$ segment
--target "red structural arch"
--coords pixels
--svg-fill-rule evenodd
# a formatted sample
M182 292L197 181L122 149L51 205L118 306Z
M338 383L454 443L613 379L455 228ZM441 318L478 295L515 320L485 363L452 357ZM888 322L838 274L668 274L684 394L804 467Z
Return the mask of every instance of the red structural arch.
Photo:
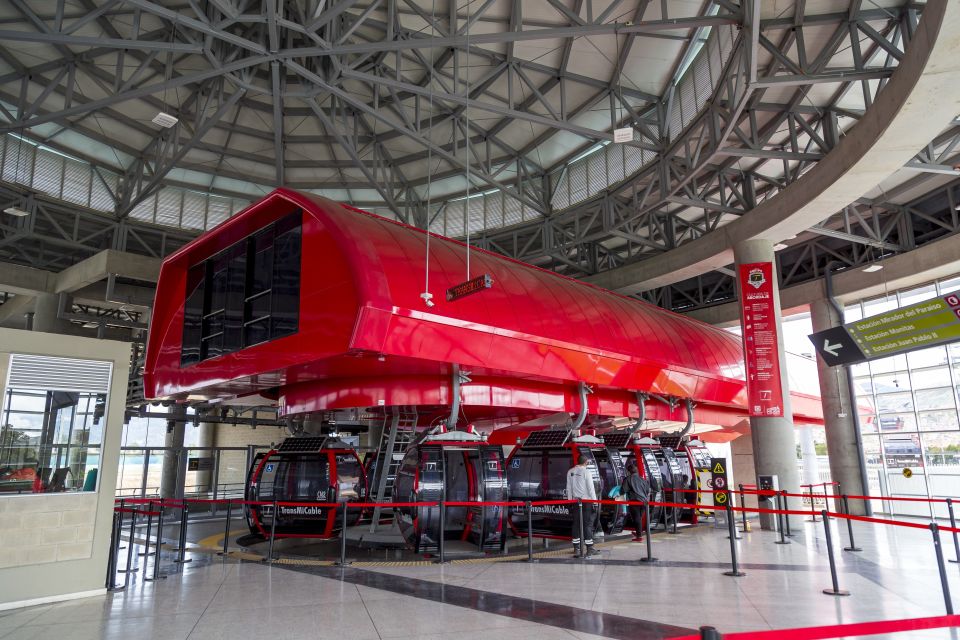
M476 248L470 248L470 276L490 275L493 287L449 303L443 292L467 279L467 245L431 233L429 263L430 289L436 306L430 308L422 301L428 260L426 232L310 194L280 188L165 259L161 269L146 356L145 393L149 398L231 397L260 393L279 398L283 413L397 405L450 405L453 364L470 373L471 381L461 389L461 402L478 416L515 417L578 409L577 383L585 382L594 389L587 402L590 415L637 416L635 390L696 400L699 415L713 415L713 424L734 425L746 416L742 348L737 336L664 309ZM298 208L303 211L299 330L295 334L181 368L180 359L186 281L188 269ZM798 421L823 422L818 399L792 394ZM683 408L658 417L682 421Z

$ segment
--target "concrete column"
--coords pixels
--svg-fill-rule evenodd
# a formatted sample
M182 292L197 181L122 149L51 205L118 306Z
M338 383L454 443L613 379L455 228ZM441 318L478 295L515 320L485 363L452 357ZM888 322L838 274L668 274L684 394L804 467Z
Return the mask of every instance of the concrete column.
M777 272L775 267L772 271L773 285L774 318L778 328L778 343L777 348L781 374L781 386L784 408L783 416L773 417L751 417L750 420L756 475L778 475L780 489L799 494L800 476L797 463L796 445L785 355L782 342L782 320ZM766 262L776 263L771 241L760 239L741 241L735 247L735 257L738 273L740 264ZM760 514L761 528L766 529L775 529L775 517L765 514ZM792 498L787 501L790 508L800 508L799 499ZM799 519L791 518L791 528L795 519L799 528Z
M174 405L169 408L165 441L164 446L169 449L164 451L161 475L160 498L182 498L184 489L181 485L180 470L182 457L185 453L183 449L184 444L186 409L185 405Z
M801 425L797 427L797 433L800 444L802 470L802 480L803 484L815 484L819 482L819 470L818 461L811 425Z
M866 495L867 488L863 484L863 460L858 444L855 399L852 403L849 392L848 372L845 367L829 367L818 357L817 363L826 434L828 456L832 480L839 483L842 493L850 495ZM813 331L818 332L840 325L841 320L828 300L820 299L812 302L810 306ZM850 509L853 514L862 515L866 514L865 501L850 500Z
M35 331L51 333L69 333L69 322L58 318L59 302L59 295L55 294L41 294L36 297L34 308L34 313L32 323L32 330Z
M199 452L199 457L211 459L211 464L214 464L215 454L213 451L214 443L214 437L216 430L216 424L205 422L200 422L197 428L199 429L197 446L207 448L207 450ZM196 476L197 491L212 491L213 474L212 469L198 470Z

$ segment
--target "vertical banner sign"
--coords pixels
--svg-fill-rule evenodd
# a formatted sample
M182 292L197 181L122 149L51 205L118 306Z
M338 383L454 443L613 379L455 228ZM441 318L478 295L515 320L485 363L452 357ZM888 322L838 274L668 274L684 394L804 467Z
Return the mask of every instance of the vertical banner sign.
M778 351L778 334L774 306L774 294L772 273L773 265L769 262L740 264L739 273L742 332L745 356L749 415L767 417L783 416L784 411L780 365Z
M711 482L712 488L718 492L714 494L713 500L715 505L723 507L727 505L729 498L726 466L727 466L726 458L711 458L710 469L712 475Z

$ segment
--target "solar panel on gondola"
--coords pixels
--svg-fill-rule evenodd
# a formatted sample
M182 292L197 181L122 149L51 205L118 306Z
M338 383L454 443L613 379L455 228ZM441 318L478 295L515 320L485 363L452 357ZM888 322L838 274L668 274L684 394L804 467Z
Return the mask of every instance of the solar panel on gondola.
M523 447L527 449L536 448L553 448L562 446L568 438L569 432L565 430L545 430L532 432L523 443Z
M618 432L612 433L603 434L601 437L605 445L619 449L625 448L629 440L629 433L625 432Z
M660 436L658 440L661 446L676 450L680 444L680 437L676 436Z
M323 446L326 436L322 437L297 437L285 439L277 450L279 452L312 452L319 451Z

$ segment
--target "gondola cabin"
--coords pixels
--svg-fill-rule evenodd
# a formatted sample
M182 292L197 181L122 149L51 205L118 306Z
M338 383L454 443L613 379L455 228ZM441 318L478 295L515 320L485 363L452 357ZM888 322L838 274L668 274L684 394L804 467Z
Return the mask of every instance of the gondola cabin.
M277 538L288 537L330 538L339 534L341 523L336 507L319 506L315 505L362 501L367 494L367 479L357 453L350 445L335 437L308 437L286 438L277 449L257 455L249 471L245 491L245 500L252 502L293 502L297 505L279 505L275 514L273 504L260 505L252 504L245 505L247 522L252 534L268 537L273 529ZM356 523L361 515L361 509L348 509L348 527Z
M394 508L400 530L408 544L418 553L437 552L440 538L464 542L482 551L502 552L505 543L504 528L504 507L498 506L455 504L446 506L442 519L439 506L406 506L412 503L433 503L444 502L467 503L504 502L507 498L507 487L502 448L488 444L482 435L465 431L440 431L425 436L407 450L393 484L393 501L399 505Z
M511 501L548 501L565 499L566 475L569 469L576 464L580 456L586 456L598 498L605 499L612 488L621 485L625 476L624 465L618 451L606 447L601 439L588 435L576 436L566 429L552 429L531 432L520 446L513 449L507 461L507 479L509 484ZM532 508L533 536L540 537L570 539L573 519L572 505L567 504L537 506ZM605 534L616 534L622 532L624 517L623 508L613 505L602 505L598 519ZM525 536L529 534L525 507L512 507L509 524L516 535Z
M686 489L694 490L699 489L710 490L710 482L712 478L710 463L712 456L702 441L689 437L675 442L673 438L666 436L661 436L660 440L662 445L666 445L673 449L685 477L689 479ZM695 524L698 519L698 515L705 513L704 508L713 506L712 493L687 493L677 496L678 501L697 505L698 509L689 511L681 517L681 521L688 521Z
M625 431L604 433L601 438L608 447L619 452L625 466L632 461L636 461L640 472L650 485L650 500L655 503L664 501L663 480L660 470L660 465L657 455L661 448L660 444L651 437ZM651 506L651 527L661 520L661 506ZM631 521L625 525L634 526Z

